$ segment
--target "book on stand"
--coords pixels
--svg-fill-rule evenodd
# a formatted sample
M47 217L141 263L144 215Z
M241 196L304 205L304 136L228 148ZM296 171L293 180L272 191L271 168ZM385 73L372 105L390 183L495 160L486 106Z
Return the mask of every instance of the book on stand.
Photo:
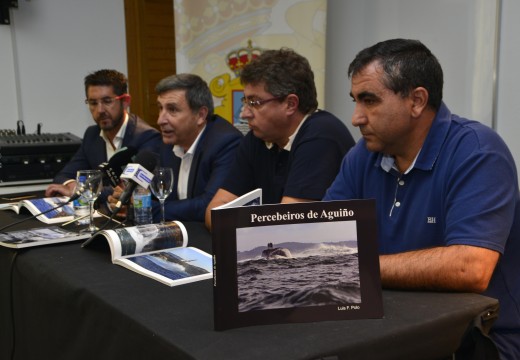
M97 233L81 246L86 247L91 243L106 239L110 248L112 263L122 266L139 274L146 276L169 286L174 286L212 278L212 256L201 250L193 247L188 247L188 235L183 223L172 221L161 224L142 225L112 230L103 230Z
M212 220L214 310L214 324L216 331L243 326L282 323L379 318L383 317L383 311L377 240L375 200L347 200L341 201L226 207L214 208L211 213ZM248 203L239 200L235 204Z

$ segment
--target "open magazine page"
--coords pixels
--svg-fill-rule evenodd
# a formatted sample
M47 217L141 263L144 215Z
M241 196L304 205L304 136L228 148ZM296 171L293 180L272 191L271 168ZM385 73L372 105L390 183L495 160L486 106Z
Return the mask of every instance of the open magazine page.
M115 263L167 285L172 286L213 278L212 265L212 257L208 254L198 249L190 247L178 247L172 249L160 250L123 257L116 259Z
M88 233L79 233L66 230L57 226L51 226L51 227L28 229L8 232L0 234L0 245L5 247L18 248L32 247L57 243L75 241L85 239L91 235Z
M0 210L12 210L16 212L17 213L19 213L19 203L2 203L4 204L0 204Z
M96 237L104 236L108 241L112 256L112 263L116 258L157 250L179 247L185 247L188 242L187 232L183 224L177 221L174 221L163 224L153 224L136 226L111 230L102 230Z
M72 220L74 215L74 211L72 203L64 203L69 199L65 197L50 197L48 198L27 199L20 202L20 207L25 207L34 215L41 213L43 214L36 218L44 223L58 223Z
M12 210L19 214L24 209L34 216L38 215L36 218L41 221L48 224L63 223L74 219L74 210L72 202L68 202L69 198L67 197L42 197L44 198L25 199L15 203L0 204L0 210ZM94 217L99 217L101 216L96 210L94 213Z
M185 226L177 220L163 224L150 224L112 230L103 230L82 245L87 245L93 240L100 238L105 238L109 244L113 263L158 281L169 286L173 286L196 281L213 278L213 265L211 256L203 251L192 247L187 247L188 237Z
M16 203L1 204L0 210L12 210L19 214L22 207L25 208L33 215L41 214L36 218L45 223L59 223L68 221L73 219L74 213L73 207L71 203L64 203L69 199L66 197L51 197L47 198L24 199Z

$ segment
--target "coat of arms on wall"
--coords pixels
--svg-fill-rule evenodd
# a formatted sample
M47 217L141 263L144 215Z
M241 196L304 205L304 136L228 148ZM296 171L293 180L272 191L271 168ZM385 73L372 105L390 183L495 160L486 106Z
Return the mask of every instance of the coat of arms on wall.
M233 71L234 79L230 73L223 74L216 77L211 80L209 86L214 97L222 98L221 105L215 107L215 114L222 116L244 132L248 131L247 121L241 119L240 114L242 106L241 101L243 94L243 87L240 82L240 74L244 66L260 55L263 49L252 46L252 41L248 39L248 46L232 50L227 56L226 60L229 68Z

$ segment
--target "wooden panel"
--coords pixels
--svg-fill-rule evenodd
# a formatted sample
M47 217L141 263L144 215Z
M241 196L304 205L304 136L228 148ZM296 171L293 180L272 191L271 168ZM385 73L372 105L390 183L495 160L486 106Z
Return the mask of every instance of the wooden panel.
M159 80L169 75L175 74L176 65L175 60L175 45L173 0L124 0L125 8L129 86L132 97L131 111L139 115L151 125L157 127L156 123L158 114L156 102L155 86Z

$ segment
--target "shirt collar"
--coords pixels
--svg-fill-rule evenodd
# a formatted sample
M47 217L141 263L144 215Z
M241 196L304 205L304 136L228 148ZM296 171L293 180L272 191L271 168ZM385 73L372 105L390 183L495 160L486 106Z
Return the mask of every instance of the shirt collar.
M311 114L306 114L300 123L297 128L292 135L289 136L289 138L288 143L284 146L283 150L290 151L295 138L304 122L305 122L310 115ZM270 142L264 142L267 148L270 149L272 148L274 144Z
M119 149L122 143L128 122L128 114L126 111L124 114L124 119L123 123L121 127L115 136L113 141L112 142L116 148L115 150ZM101 130L99 135L103 138L106 143L110 143L110 141L106 135L105 134L103 130Z
M194 154L197 147L199 141L206 127L206 124L199 133L197 137L190 147L186 153L182 147L178 145L174 145L173 149L173 153L178 157L182 159L186 154L194 155L192 154Z
M421 149L410 166L405 172L405 174L415 167L419 169L427 171L432 169L438 157L449 130L451 122L451 112L444 103L442 103L433 121L430 129ZM387 173L394 165L394 157L388 155L380 154L379 157L378 163Z
M383 154L381 161L381 166L386 172L390 172L391 168L397 171L399 171L395 163L395 159L393 156L389 155ZM411 165L404 172L404 174L408 174L414 167L418 157L421 152L421 149L414 159Z

